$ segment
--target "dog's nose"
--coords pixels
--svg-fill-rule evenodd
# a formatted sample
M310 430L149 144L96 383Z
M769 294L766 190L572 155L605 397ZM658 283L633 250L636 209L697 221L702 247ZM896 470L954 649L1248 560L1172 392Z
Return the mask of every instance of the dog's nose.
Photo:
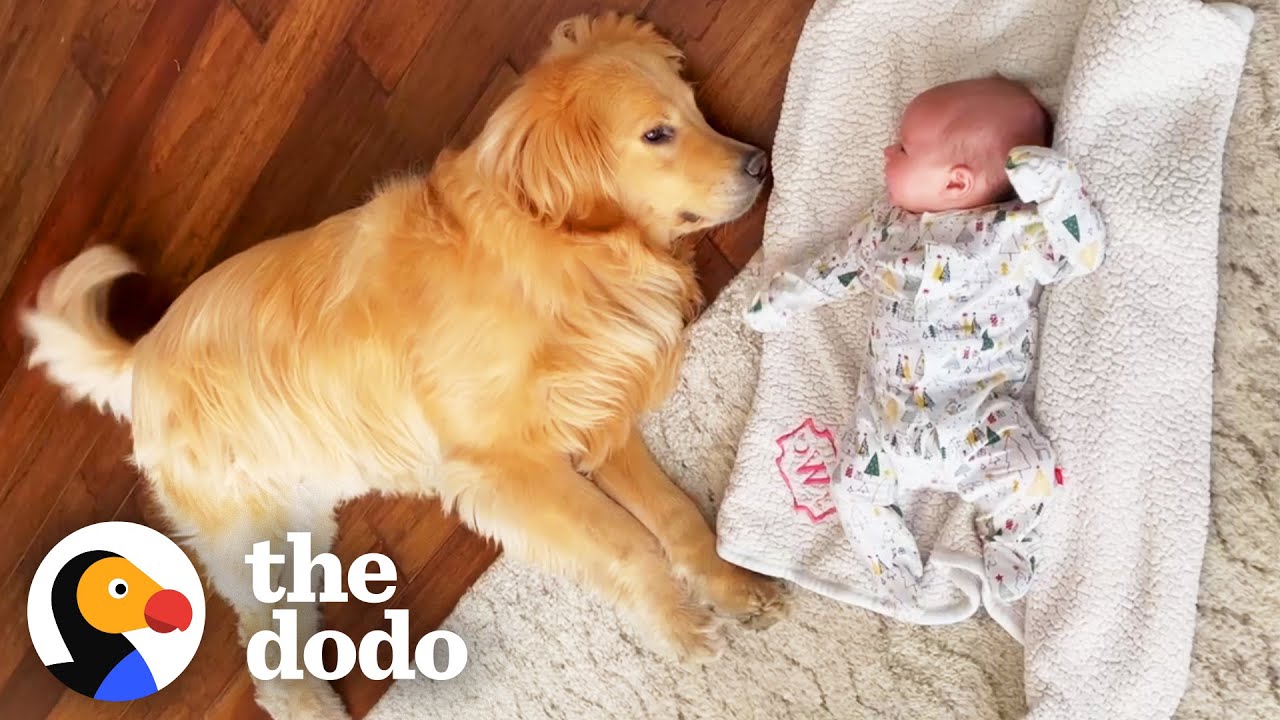
M748 176L758 179L762 179L768 167L768 156L766 152L757 148L753 148L744 155L743 170Z

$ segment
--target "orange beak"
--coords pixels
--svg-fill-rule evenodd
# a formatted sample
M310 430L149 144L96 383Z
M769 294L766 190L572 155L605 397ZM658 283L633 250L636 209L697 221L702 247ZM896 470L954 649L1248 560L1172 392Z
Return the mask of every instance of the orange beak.
M192 608L190 603L184 595L175 590L165 589L158 592L148 599L144 609L144 615L147 625L156 632L166 633L176 630L186 630L190 625L192 617Z

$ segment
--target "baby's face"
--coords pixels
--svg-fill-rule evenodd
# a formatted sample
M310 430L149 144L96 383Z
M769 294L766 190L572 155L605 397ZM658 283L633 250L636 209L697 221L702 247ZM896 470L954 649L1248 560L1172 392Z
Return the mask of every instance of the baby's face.
M955 139L945 137L933 107L922 96L909 104L902 117L895 141L884 149L884 172L888 195L893 204L914 213L945 210L954 200L946 190L952 182L952 170L957 164Z

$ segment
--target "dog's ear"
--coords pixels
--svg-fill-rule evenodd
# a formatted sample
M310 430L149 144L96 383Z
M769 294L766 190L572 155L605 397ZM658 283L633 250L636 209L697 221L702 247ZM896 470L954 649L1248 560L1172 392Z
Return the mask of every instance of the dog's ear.
M613 188L612 153L584 98L571 99L566 102L551 102L539 96L534 85L522 84L494 112L477 140L479 172L517 205L535 218L550 225L591 224L603 215L612 215L615 205Z
M660 34L653 25L631 16L623 16L616 13L609 13L595 18L584 15L565 20L558 24L552 33L550 45L543 58L549 59L608 45L627 47L658 57L665 61L678 73L683 69L684 55L675 45Z

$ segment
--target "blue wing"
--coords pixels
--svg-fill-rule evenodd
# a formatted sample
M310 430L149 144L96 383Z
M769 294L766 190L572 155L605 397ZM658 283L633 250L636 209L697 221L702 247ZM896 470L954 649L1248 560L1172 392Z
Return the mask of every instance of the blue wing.
M110 701L128 701L147 696L157 691L156 682L149 668L139 652L135 650L120 661L108 674L99 687L94 696L95 699Z

